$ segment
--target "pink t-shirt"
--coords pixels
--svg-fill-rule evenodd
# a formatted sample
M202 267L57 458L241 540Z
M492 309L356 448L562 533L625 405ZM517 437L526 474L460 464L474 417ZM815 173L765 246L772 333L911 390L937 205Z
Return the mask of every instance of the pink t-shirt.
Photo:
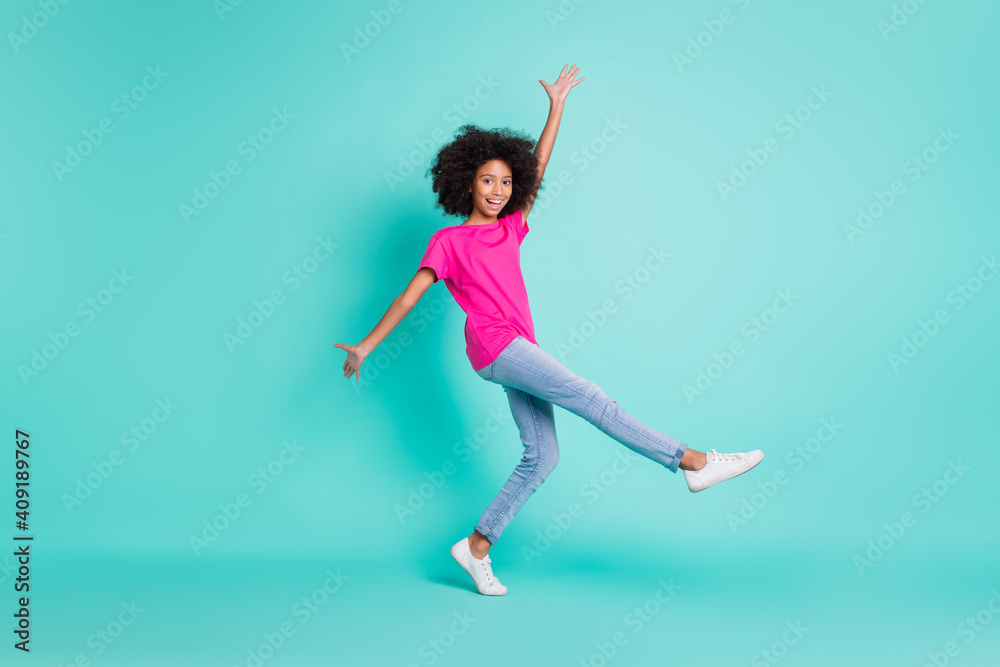
M499 218L496 223L477 225L458 225L441 228L431 236L427 249L418 268L429 267L434 270L466 314L465 335L468 357L475 371L492 363L503 349L518 335L537 345L525 286L520 267L520 245L529 228L518 211Z

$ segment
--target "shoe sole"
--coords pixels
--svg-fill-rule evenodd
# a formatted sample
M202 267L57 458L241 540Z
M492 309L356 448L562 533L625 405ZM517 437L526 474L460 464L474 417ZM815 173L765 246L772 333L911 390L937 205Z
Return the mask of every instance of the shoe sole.
M698 489L689 489L692 493L696 493L705 490L722 482L736 477L750 471L764 459L763 453L759 459L749 467L744 470L723 476Z

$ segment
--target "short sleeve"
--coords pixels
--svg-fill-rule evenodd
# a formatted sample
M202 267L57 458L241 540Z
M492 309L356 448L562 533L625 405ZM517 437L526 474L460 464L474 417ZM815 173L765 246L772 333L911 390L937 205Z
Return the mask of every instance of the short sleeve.
M451 277L451 263L450 258L440 238L436 236L432 236L418 268L430 267L436 272L436 281Z
M529 229L526 222L523 217L522 211L519 210L514 213L506 217L509 224L513 227L517 237L519 245L523 242L524 237L528 233Z

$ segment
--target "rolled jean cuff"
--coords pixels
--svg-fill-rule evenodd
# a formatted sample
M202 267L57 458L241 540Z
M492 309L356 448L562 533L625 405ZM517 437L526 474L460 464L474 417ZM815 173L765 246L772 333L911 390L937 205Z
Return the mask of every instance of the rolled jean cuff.
M680 462L684 454L688 448L688 445L681 442L672 460L669 464L668 467L671 471L675 473L678 471Z
M495 545L500 537L495 535L484 526L480 524L475 527L476 532L478 532L488 539L491 545Z

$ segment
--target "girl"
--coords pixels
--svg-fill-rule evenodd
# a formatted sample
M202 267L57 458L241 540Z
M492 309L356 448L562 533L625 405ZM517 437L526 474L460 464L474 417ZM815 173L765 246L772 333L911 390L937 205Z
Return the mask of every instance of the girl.
M552 405L557 405L587 420L619 443L675 472L682 468L690 491L697 492L750 470L764 457L760 450L733 454L696 451L637 420L607 396L599 386L574 374L538 346L520 266L519 248L529 229L526 222L552 151L566 98L571 88L586 79L573 80L579 69L574 65L567 74L566 66L552 85L539 80L551 100L548 118L536 147L530 137L507 129L487 131L471 125L460 127L453 142L442 147L429 170L439 205L448 214L467 218L462 224L442 228L432 235L416 274L369 335L356 345L334 344L348 353L343 368L345 377L358 376L364 360L405 317L432 283L442 279L466 315L465 336L469 361L479 377L503 387L524 447L523 457L471 533L451 547L452 556L470 576L481 595L503 595L508 591L493 574L488 551L521 507L555 467L559 457Z

